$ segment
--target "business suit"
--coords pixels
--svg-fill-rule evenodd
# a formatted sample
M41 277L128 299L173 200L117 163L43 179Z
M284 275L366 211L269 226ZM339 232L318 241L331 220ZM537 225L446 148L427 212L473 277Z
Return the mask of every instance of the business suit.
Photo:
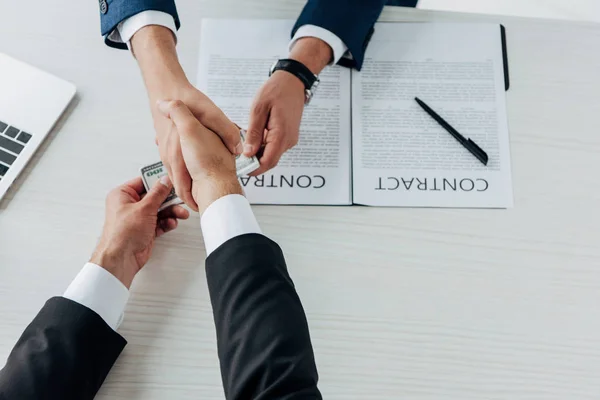
M62 297L54 297L49 299L35 318L25 330L10 354L6 365L0 372L0 400L52 399L93 399L111 368L126 344L126 340L108 326L99 315L84 306Z
M321 399L317 384L318 378L305 315L291 279L288 274L283 254L277 244L260 234L251 233L231 238L210 254L206 261L206 273L216 327L218 348L224 388L227 399ZM81 305L61 297L56 297L49 300L26 329L9 356L6 366L0 371L0 400L52 399L92 399L126 344L126 340L109 327L96 313Z
M385 4L385 0L308 0L293 29L292 37L300 26L307 25L314 25L325 29L331 32L343 41L352 55L352 59L340 59L340 65L361 69L366 48L373 31L373 26ZM126 50L127 44L111 40L109 36L116 28L119 23L143 11L154 10L168 13L173 17L176 29L180 27L180 19L176 9L175 0L114 0L108 3L104 0L100 0L101 20L101 32L109 46ZM101 7L104 1L105 7Z

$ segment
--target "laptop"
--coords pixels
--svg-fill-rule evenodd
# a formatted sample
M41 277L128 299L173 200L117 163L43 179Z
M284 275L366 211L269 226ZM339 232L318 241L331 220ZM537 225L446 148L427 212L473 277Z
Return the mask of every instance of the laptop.
M0 200L4 196L13 182L25 167L75 95L76 89L74 85L38 69L0 53Z

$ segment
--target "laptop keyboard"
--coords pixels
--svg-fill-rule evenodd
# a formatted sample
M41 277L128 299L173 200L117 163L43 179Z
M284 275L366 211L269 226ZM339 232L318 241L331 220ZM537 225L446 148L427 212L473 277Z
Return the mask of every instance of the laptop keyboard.
M16 159L17 157L23 150L31 138L32 135L6 123L0 120L0 180L6 175L9 169Z

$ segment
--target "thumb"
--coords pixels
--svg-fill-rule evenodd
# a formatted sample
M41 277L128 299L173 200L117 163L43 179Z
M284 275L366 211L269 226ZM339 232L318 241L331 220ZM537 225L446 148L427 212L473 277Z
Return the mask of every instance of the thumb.
M234 123L219 109L214 119L208 120L205 126L209 129L217 134L230 152L235 155L241 154L243 150L240 134L240 128Z
M172 184L170 179L168 175L164 175L166 176L161 177L148 192L144 198L141 201L143 204L153 210L158 210L161 205L167 198L170 194L172 190Z
M244 156L251 157L255 155L261 147L263 140L264 132L267 122L269 111L266 107L256 105L252 107L249 119L249 124L244 147Z
M196 124L201 124L218 135L229 151L233 154L237 155L242 153L242 146L239 127L231 121L220 109L215 106L212 110L210 118L205 118L200 121L194 113L193 108L191 109L184 103L179 100L172 101L158 101L157 104L160 111L166 116L172 120L180 130L181 124L186 122L191 123L192 117L196 122Z
M168 118L172 121L176 128L180 138L183 151L188 145L193 148L196 146L200 146L202 138L199 134L205 130L204 126L200 123L188 107L182 102L182 101L177 100L173 101L158 101L157 104L159 110Z
M156 102L159 110L163 115L171 120L178 129L179 131L184 130L186 131L195 129L200 123L187 106L186 104L179 100L160 100Z

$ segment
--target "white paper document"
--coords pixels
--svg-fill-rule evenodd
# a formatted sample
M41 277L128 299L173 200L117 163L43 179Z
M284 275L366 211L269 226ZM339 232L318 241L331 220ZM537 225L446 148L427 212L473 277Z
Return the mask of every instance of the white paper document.
M314 98L304 111L298 145L283 156L278 166L261 177L241 177L240 181L251 204L358 204L380 206L508 208L513 205L509 140L505 98L503 53L500 26L496 24L404 23L378 23L368 48L361 72L336 66L327 67L320 77L321 83ZM254 95L267 78L269 68L276 60L287 56L289 39L293 21L273 20L203 20L197 83L200 90L207 94L238 125L247 128L249 110ZM464 136L473 140L489 155L486 167L416 104L414 97L419 97Z
M258 177L241 177L240 181L250 202L256 204L351 204L350 91L350 70L337 66L327 68L320 77L321 81L318 94L304 111L298 144L283 155L277 167ZM290 34L294 21L288 20L206 20L202 21L199 67L197 81L198 87L218 105L230 119L242 127L247 128L250 107L255 94L263 83L268 79L269 69L276 60L287 57Z

